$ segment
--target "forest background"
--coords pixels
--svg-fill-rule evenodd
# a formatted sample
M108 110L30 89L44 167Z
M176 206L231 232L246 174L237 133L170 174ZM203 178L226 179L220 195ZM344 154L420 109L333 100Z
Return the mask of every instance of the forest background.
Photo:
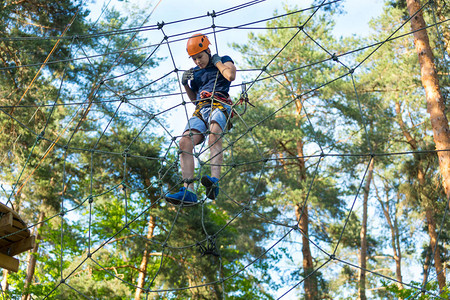
M124 2L119 11L107 2L92 15L86 2L66 0L54 1L2 1L0 49L1 202L19 212L37 238L34 249L20 255L21 265L18 273L3 270L1 285L2 299L304 299L447 299L447 291L449 167L446 149L450 149L446 103L449 87L448 63L450 44L449 5L444 1L387 1L364 35L338 36L334 21L345 17L342 1L315 1L309 4L288 2L276 11L261 8L271 1L228 4L207 12L197 5L198 15L186 15L184 20L154 20L152 16L164 2L150 2L147 9ZM232 95L236 98L243 86L254 107L235 106L234 128L224 136L225 161L220 182L221 194L216 201L204 199L194 208L170 206L163 199L164 194L180 187L177 139L194 106L186 103L179 82L182 71L193 65L183 54L187 37L198 31L208 33L216 52L240 57L235 61L239 71ZM200 145L196 151L198 177L209 170L208 148ZM238 32L232 45L223 42ZM235 17L244 11L249 20ZM205 192L197 183L197 194ZM248 36L241 41L242 31Z

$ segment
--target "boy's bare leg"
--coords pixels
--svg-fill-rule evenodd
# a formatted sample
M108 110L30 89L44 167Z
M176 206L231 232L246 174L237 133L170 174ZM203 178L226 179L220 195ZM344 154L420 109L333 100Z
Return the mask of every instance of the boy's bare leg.
M180 155L180 162L182 174L182 178L185 180L192 180L194 177L194 169L195 165L193 153L194 146L202 141L202 136L199 132L191 130L193 134L191 138L189 135L189 131L186 131L181 138L179 143L181 152ZM184 185L187 189L193 190L193 182L188 182L190 183L185 182Z
M210 126L209 144L211 160L210 159L211 167L211 176L213 177L220 178L221 172L221 167L223 163L222 135L222 130L219 124L213 121Z

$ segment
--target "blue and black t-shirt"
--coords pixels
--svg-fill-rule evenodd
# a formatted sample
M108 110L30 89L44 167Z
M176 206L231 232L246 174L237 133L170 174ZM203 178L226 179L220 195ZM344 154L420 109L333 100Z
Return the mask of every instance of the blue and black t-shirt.
M197 65L194 69L194 78L191 82L191 89L197 94L196 99L200 99L200 91L207 91L212 93L213 91L222 93L227 96L230 88L231 82L224 78L218 69L213 65L211 65L201 70ZM221 59L222 63L228 62L230 61L234 63L232 59L228 56L222 56ZM217 77L217 82L215 81Z

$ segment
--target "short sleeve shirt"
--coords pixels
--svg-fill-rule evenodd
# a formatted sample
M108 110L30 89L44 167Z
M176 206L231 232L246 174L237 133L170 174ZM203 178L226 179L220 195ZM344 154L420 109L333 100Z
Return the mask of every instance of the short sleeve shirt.
M212 93L213 91L222 93L228 95L229 90L231 82L224 78L216 66L211 65L201 70L197 65L194 69L194 78L191 82L191 89L197 94L196 99L200 99L200 91L207 91ZM228 56L222 56L221 59L222 63L229 62L229 61L234 63L232 59Z

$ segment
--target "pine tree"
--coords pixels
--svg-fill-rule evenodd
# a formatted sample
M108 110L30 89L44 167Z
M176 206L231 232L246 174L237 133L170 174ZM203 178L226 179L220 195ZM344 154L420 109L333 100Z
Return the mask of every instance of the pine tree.
M257 108L250 108L244 117L247 127L255 126L251 133L233 144L234 150L242 160L261 159L261 165L245 167L240 173L239 180L245 180L247 186L251 186L253 178L260 176L263 185L253 192L261 198L258 202L258 206L277 207L282 221L287 222L292 218L296 223L301 234L302 272L300 278L303 279L304 299L320 299L329 297L327 285L320 273L316 271L316 252L311 243L312 237L317 245L316 237L322 237L325 241L327 233L322 229L327 227L329 221L338 219L342 216L340 192L333 179L326 178L326 173L322 173L322 161L309 158L311 148L318 148L314 153L320 153L321 149L313 144L318 144L323 148L328 147L332 141L324 132L333 121L321 113L322 106L310 103L320 103L321 91L315 89L332 77L333 69L332 65L326 62L305 66L315 62L325 60L327 54L316 45L313 39L326 48L333 44L333 39L329 32L332 24L322 16L315 17L306 22L307 15L296 13L280 19L268 22L267 27L272 28L265 34L249 36L249 44L240 46L239 51L246 54L246 61L249 68L261 68L265 71L260 77L265 79L253 85L249 95L251 101ZM244 133L246 128L238 122L232 136L239 136ZM280 27L287 28L300 24L301 29L275 29ZM283 49L278 56L271 60L279 49ZM258 175L258 168L265 171Z

